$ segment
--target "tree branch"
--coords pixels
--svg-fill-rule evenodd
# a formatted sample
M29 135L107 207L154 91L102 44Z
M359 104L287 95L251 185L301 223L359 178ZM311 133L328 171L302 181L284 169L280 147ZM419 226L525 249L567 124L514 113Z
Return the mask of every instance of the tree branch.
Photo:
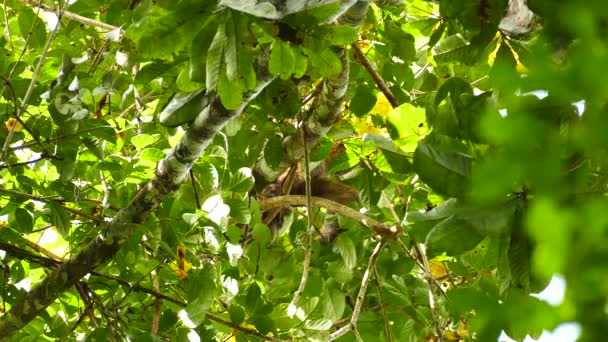
M324 208L344 216L349 217L371 228L379 235L388 239L396 239L400 231L394 226L388 226L351 208L324 198L312 196L310 199L312 207L319 207ZM298 195L286 195L264 199L259 199L260 209L264 210L281 206L302 206L306 205L306 196Z
M146 222L151 212L156 209L168 194L178 189L186 178L191 167L211 142L216 133L222 129L230 119L240 115L249 102L254 98L271 82L272 78L263 69L261 76L255 89L246 95L244 101L238 109L229 111L224 108L216 95L213 96L209 106L203 110L193 122L178 144L169 155L158 164L155 176L136 196L128 205L119 211L100 234L77 254L63 264L23 297L10 311L0 317L0 336L8 337L31 321L63 292L68 289L86 274L113 258L120 248L122 248L140 225Z
M69 212L73 214L87 219L93 222L99 223L103 223L103 220L84 213L76 209L70 208L60 203L65 201L61 198L55 197L47 197L32 195L8 189L0 188L0 194L5 194L9 195L13 197L20 197L45 203L53 203L59 205L64 209Z
M361 285L355 304L351 318L348 324L347 324L330 335L329 341L333 341L344 335L352 330L356 330L356 325L360 315L362 307L366 294L367 288L371 278L371 274L376 265L377 259L387 240L381 239L376 246L370 257L367 268L363 276Z
M357 42L351 44L351 48L354 50L355 55L368 72L378 87L382 92L385 96L393 108L399 107L399 105L397 100L382 77L363 52L359 46Z
M85 17L79 15L68 11L64 11L63 14L64 17L71 20L77 21L84 24L97 27L111 31L119 28L109 24ZM33 7L42 9L47 12L57 13L57 9L51 6L38 2L31 0L21 0L21 2Z

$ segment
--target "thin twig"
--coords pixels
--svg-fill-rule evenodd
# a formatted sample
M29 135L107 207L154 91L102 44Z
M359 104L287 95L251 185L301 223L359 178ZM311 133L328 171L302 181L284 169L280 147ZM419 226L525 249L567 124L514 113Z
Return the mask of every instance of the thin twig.
M49 155L51 154L45 149L45 147L32 131L26 124L21 117L17 115L17 111L20 106L19 105L15 91L13 86L9 78L6 78L0 75L0 78L3 80L4 86L0 95L1 96L4 90L8 88L11 94L12 100L14 104L13 116L30 135L34 140L41 148L44 154ZM10 73L9 76L10 78Z
M408 234L417 253L420 258L422 265L420 265L428 284L429 290L429 304L433 319L433 324L436 331L438 342L443 342L443 332L439 320L440 318L437 309L437 298L433 289L434 285L445 297L445 294L441 287L433 276L431 272L428 259L425 252L424 245L417 242L413 235ZM412 256L414 260L419 261L412 254L411 252L400 239L396 239L402 248ZM392 214L396 218L397 222L400 222L399 218L389 201L389 209L391 210ZM409 204L411 197L406 202L405 218L407 218ZM400 194L403 195L400 188L399 189Z
M3 4L4 6L4 10L3 10L5 22L5 26L7 38L9 45L9 46L11 49L13 48L12 37L10 30L7 7L6 0L4 0Z
M81 217L86 218L91 221L99 224L103 222L103 220L84 213L76 209L71 208L61 204L62 200L61 198L53 197L45 197L33 195L28 194L8 189L0 188L0 194L4 194L9 195L13 197L23 197L28 199L37 201L45 203L52 203L56 204L60 206L67 211L73 214Z
M256 330L244 327L223 319L218 316L214 315L215 314L208 313L206 317L210 320L221 324L249 335L255 336L265 341L278 342L286 342L290 340L277 339L269 336L264 335Z
M325 198L311 196L310 200L312 207L318 207L325 208L336 213L353 219L371 228L379 235L387 238L388 239L395 239L399 233L399 229L395 226L389 226L365 215L356 210ZM298 195L287 195L269 198L259 199L260 210L266 210L272 208L283 206L301 206L306 205L306 196Z
M289 314L294 316L297 311L297 306L300 298L305 288L309 274L312 251L312 232L313 228L312 217L311 191L310 166L309 167L308 145L305 138L306 132L304 120L302 120L303 137L304 157L305 184L307 215L307 230L304 243L305 255L302 275L300 284L291 301L288 307Z
M79 293L81 298L82 298L84 305L84 310L94 328L96 328L99 326L95 317L93 309L93 305L91 302L87 292L86 292L84 284L82 281L78 281L75 286Z
M193 192L195 199L196 208L200 210L201 208L200 198L198 192L196 185L194 174L192 169L190 169L189 172L190 177L193 189Z
M51 143L49 142L57 141L62 139L80 135L87 132L103 128L115 128L112 126L107 125L109 126L100 126L83 129L79 131L69 134L62 135L54 138L45 139L43 143L42 141L41 143L46 144ZM30 142L17 146L16 146L9 148L13 151L19 150L31 147L40 144L40 142Z
M131 111L137 107L137 100L135 100L133 104L132 104L124 110L118 115L119 118L123 118ZM142 97L141 98L142 103L143 101L147 100L153 96L155 92L154 90L151 90Z
M385 81L375 68L356 42L351 44L351 47L354 51L355 55L368 72L378 87L382 92L385 96L393 108L400 106L396 98L389 88Z
M152 322L152 326L151 331L153 335L158 335L160 319L161 317L162 299L156 297L154 304L154 312ZM155 270L151 272L153 288L154 292L160 293L160 284L158 272Z
M63 16L68 19L80 22L81 23L92 26L97 27L111 31L118 29L118 27L79 15L68 11L64 11ZM21 0L22 2L27 4L33 7L37 7L47 12L52 12L56 14L57 10L51 6L31 0Z
M374 278L378 292L380 303L382 310L386 339L387 342L391 342L393 341L390 324L386 308L386 303L384 298L384 294L382 286L382 282L378 270L375 264L373 268L374 274Z
M0 165L0 170L3 169L8 168L8 169L12 168L17 167L34 164L47 159L60 160L62 159L56 156L43 154L38 158L34 159L28 161L11 164Z
M367 268L363 276L361 285L349 323L332 333L327 341L333 341L344 335L352 330L356 330L356 326L360 315L363 303L365 299L367 288L371 279L371 273L376 264L379 255L385 245L386 241L385 239L381 239L370 256Z

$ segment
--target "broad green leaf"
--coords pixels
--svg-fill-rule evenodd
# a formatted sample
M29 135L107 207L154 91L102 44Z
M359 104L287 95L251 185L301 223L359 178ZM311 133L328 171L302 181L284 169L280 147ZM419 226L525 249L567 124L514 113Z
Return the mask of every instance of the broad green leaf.
M483 238L484 236L479 233L470 222L465 219L455 216L451 216L438 224L430 231L426 238L425 244L427 247L429 258L440 255L444 252L451 256L456 256L475 247Z
M234 219L241 224L249 224L251 217L251 212L246 202L240 200L234 199L228 199L223 202L230 207L230 216Z
M283 159L283 148L282 141L281 137L275 134L270 137L267 142L264 151L264 157L266 161L270 167L274 168L278 167Z
M353 277L353 273L352 269L348 268L342 261L333 261L335 262L330 262L327 268L327 272L330 277L339 283L344 284L349 282Z
M225 26L226 41L224 49L224 60L226 67L226 73L228 80L233 81L237 80L238 74L238 59L237 55L238 51L237 38L237 30L235 20L229 11L227 15Z
M399 138L416 142L426 136L430 131L428 126L424 109L407 103L401 105L389 113L387 119L390 125L396 129ZM398 137L393 137L392 132L391 135L395 140Z
M31 48L41 48L45 45L47 38L47 33L45 29L43 20L35 14L35 12L30 7L26 7L20 10L19 10L17 18L18 18L19 27L21 34L24 39L28 39L28 43Z
M216 32L216 24L215 17L209 17L202 26L202 27L191 43L190 54L189 56L190 60L189 67L190 65L189 73L190 79L194 82L205 83L206 79L206 70L207 54Z
M216 33L207 51L206 62L206 88L210 91L215 90L221 72L222 58L224 54L224 49L226 44L225 23L219 23Z
M313 69L317 72L324 77L334 77L338 75L342 72L342 65L340 60L336 54L330 49L325 49L317 53L310 53L309 56Z
M239 169L236 173L232 174L229 186L223 190L227 190L235 192L243 192L243 193L248 191L253 187L254 183L254 179L252 175L251 169L244 167Z
M159 120L164 126L174 127L193 121L198 115L202 111L206 108L209 102L209 97L204 89L200 89L189 93L176 93L168 104L167 104L159 115Z
M345 265L350 269L353 269L357 264L357 255L355 246L352 240L345 234L341 234L336 240L335 243L339 250Z
M283 41L277 38L272 45L271 53L269 61L269 69L272 74L281 78L282 79L287 79L294 73L295 69L295 65L296 59L294 51L288 43Z
M170 63L164 62L152 62L145 65L139 71L135 77L135 81L137 85L146 85L156 79L161 78L171 78L176 76L179 71L179 66L182 61L181 59L175 61Z
M21 233L26 234L30 234L34 226L34 221L29 211L23 208L16 208L13 215L9 221L14 228Z
M240 306L233 303L230 307L229 312L230 318L233 323L239 325L243 322L246 317L246 313L244 309Z
M225 72L221 72L219 76L217 87L218 94L223 105L226 109L231 110L235 110L239 108L243 102L243 98L242 93L240 89L240 85L238 81L230 81Z
M323 136L315 147L310 151L309 155L309 159L311 162L315 162L319 161L324 160L329 156L334 146L331 140Z
M187 287L188 301L186 310L190 319L197 325L203 322L210 307L216 295L217 289L215 283L215 279L213 267L206 264L204 267L188 277Z
M131 142L138 150L142 149L146 146L152 144L158 140L159 136L155 135L147 134L141 134L131 138Z
M419 143L414 155L414 168L420 179L440 193L448 195L456 198L465 196L467 191L467 185L469 181L472 158L461 153L445 151L438 151L428 144Z
M389 41L386 41L390 44L392 55L396 56L406 63L408 63L414 60L416 53L415 42L415 38L411 34L407 33L400 28L394 21L389 21L385 23L385 32Z
M138 49L143 56L152 59L172 60L173 56L184 50L199 31L202 23L204 23L216 6L213 2L208 0L193 0L191 1L181 1L176 3L170 10L157 6L148 6L148 10L144 14L138 21L127 29L127 36L135 41Z
M252 235L255 240L256 241L262 246L264 246L272 240L272 236L270 228L266 225L261 223L257 223L253 228Z
M377 98L373 88L367 85L362 85L357 88L354 96L351 100L349 108L354 115L361 116L366 114L373 108L376 103Z
M333 25L327 27L329 32L328 37L332 44L338 46L344 46L348 45L357 41L358 37L357 30L353 27L342 25Z
M71 226L70 216L66 209L60 205L54 202L50 202L46 204L46 207L49 211L51 222L56 228L59 233L64 237L67 237Z

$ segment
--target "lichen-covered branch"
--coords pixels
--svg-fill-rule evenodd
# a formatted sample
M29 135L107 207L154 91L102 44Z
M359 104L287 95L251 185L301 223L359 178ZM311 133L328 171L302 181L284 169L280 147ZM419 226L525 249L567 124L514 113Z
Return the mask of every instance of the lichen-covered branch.
M186 178L190 167L200 156L218 131L222 129L229 120L241 114L248 102L257 96L271 81L271 76L264 75L254 90L247 95L240 108L229 112L222 106L218 97L214 95L210 104L194 121L180 142L168 156L158 164L155 177L136 195L132 202L118 212L102 233L86 246L77 254L62 264L37 286L25 295L23 299L0 318L0 339L8 337L33 319L62 293L68 289L84 276L113 258L121 247L125 244L139 226L147 221L150 214L170 192L177 190Z
M313 111L304 124L294 135L286 138L283 144L285 159L278 169L272 169L266 163L262 157L256 166L256 173L269 183L296 161L304 156L303 136L310 149L317 145L321 137L327 133L340 117L349 80L350 64L347 48L337 48L336 53L341 62L342 70L337 76L324 80L323 87L313 104ZM337 23L354 27L358 27L366 16L370 1L357 1L342 15L337 19Z

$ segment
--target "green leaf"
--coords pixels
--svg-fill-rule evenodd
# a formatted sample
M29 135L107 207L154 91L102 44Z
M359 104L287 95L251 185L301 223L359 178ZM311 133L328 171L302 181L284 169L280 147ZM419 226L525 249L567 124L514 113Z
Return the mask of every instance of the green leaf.
M34 221L29 211L23 208L16 208L9 222L11 226L19 232L25 234L30 234L34 226Z
M358 87L350 103L350 109L352 113L358 116L361 116L368 113L372 109L376 103L377 98L374 89L365 84Z
M261 246L265 246L267 244L272 241L272 236L270 228L266 225L261 223L257 223L253 228L252 235L255 241L257 241Z
M249 312L254 312L259 306L263 305L264 301L262 298L262 294L260 288L256 282L252 282L250 286L246 289L245 305L245 309Z
M222 72L219 77L219 80L217 86L218 94L223 105L226 109L231 110L235 110L239 108L243 102L243 98L238 81L236 82L230 81L226 73Z
M344 46L349 45L357 41L358 37L358 33L356 29L350 26L340 25L332 25L327 27L329 33L327 36L330 41L332 45L340 46Z
M397 26L394 21L387 21L385 24L385 30L391 50L392 55L396 56L406 63L408 63L414 60L416 55L415 38L411 34L407 33Z
M485 237L479 233L470 222L465 219L455 216L451 216L435 226L428 234L425 242L429 258L440 255L444 252L451 256L455 256L472 249Z
M191 321L198 325L203 322L210 307L216 295L217 289L215 283L215 277L213 267L206 264L204 267L188 278L188 284L187 288L188 298L188 302L186 310Z
M204 83L206 82L206 66L207 54L217 29L215 18L211 16L205 21L197 35L194 37L191 45L189 58L190 62L189 74L190 78L193 82Z
M334 261L330 262L327 268L327 272L329 276L339 283L343 284L347 283L352 280L353 276L353 271L349 268L341 261Z
M246 313L244 309L240 306L233 303L230 307L229 312L230 318L232 323L239 325L244 321L246 317Z
M271 136L268 140L264 149L264 156L265 160L271 168L277 168L280 164L283 159L283 151L282 138L277 134Z
M206 108L209 103L209 98L205 89L201 89L188 93L179 93L175 94L159 115L159 120L164 126L175 127L194 120L198 115L202 111Z
M309 56L312 66L322 77L326 77L330 78L339 75L342 71L342 64L340 60L336 54L330 49L325 49L317 53L310 53Z
M131 138L131 143L139 150L143 149L144 147L154 143L158 140L159 136L157 135L145 134L141 134L135 136Z
M68 236L69 231L71 227L70 215L62 206L54 202L50 202L46 204L46 207L50 212L51 223L55 226L58 231L64 238Z
M324 160L329 156L333 148L333 142L325 136L320 139L318 144L310 151L309 158L310 161L313 162Z
M295 66L296 58L293 50L289 44L277 38L273 43L270 57L269 62L269 69L272 74L281 78L282 79L287 79L293 74L295 70Z
M19 27L21 34L24 39L29 39L28 43L31 48L41 48L45 45L47 38L47 33L45 28L44 23L40 17L38 17L32 9L28 7L26 7L18 11L18 16L17 16Z
M254 179L252 175L251 169L245 167L241 168L235 173L231 177L229 186L225 190L236 192L243 192L243 193L248 191L253 187L254 183Z
M335 242L343 259L344 263L349 269L353 269L357 264L357 255L355 246L351 239L345 234L340 234Z
M222 69L221 67L222 57L224 53L224 48L226 43L225 24L223 23L218 25L216 33L207 52L206 65L206 87L209 91L215 90Z
M230 216L237 222L241 224L249 224L251 217L251 212L248 207L247 203L240 200L234 199L228 199L223 202L230 207Z
M237 43L237 34L235 26L236 24L231 12L227 12L226 19L225 30L226 37L226 41L224 49L224 60L226 67L226 73L228 80L233 81L237 80L238 74L238 61L237 52L238 48Z
M425 111L423 108L417 107L407 103L401 105L389 113L387 120L389 124L396 129L399 138L410 140L416 142L426 136L430 131L427 123ZM394 139L398 138L391 135Z
M144 14L141 19L127 29L127 36L135 41L137 48L144 58L156 59L171 60L173 56L185 49L199 31L202 23L209 17L209 13L215 9L214 2L207 0L192 0L176 2L170 11L160 6L148 6L148 10Z
M176 76L179 71L179 67L182 61L181 59L171 63L161 62L152 62L145 65L140 70L135 77L135 81L137 85L147 85L154 80L162 77L163 78L170 79Z
M445 151L438 151L428 144L419 143L414 155L414 168L420 179L440 193L453 197L462 197L466 195L472 162L472 158L461 153Z

